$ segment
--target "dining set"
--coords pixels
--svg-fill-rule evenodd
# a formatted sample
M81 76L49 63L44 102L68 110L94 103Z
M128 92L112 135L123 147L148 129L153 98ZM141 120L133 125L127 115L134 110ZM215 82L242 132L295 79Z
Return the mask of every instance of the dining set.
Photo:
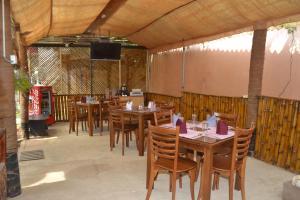
M214 190L219 188L219 180L220 176L229 178L229 200L233 199L233 189L241 190L242 199L245 200L245 172L247 155L250 142L254 127L252 124L250 129L243 129L236 127L237 115L233 114L217 113L213 114L219 122L222 122L228 125L228 130L226 134L218 134L218 122L217 127L209 126L206 121L196 123L193 121L188 121L186 124L187 129L186 133L181 133L179 128L172 123L172 114L167 112L164 114L154 113L155 123L153 126L149 121L148 139L146 181L147 194L146 199L149 199L152 191L154 182L160 170L167 170L170 175L170 190L172 193L172 199L175 199L176 180L179 176L180 187L182 174L188 174L190 181L191 199L194 199L194 183L200 173L200 185L197 199L205 200L210 199L211 193L211 187ZM166 120L161 125L156 118L171 119ZM188 156L188 152L193 152L192 156ZM183 152L185 152L183 156L179 156Z
M209 200L211 196L211 190L219 189L219 181L220 177L227 177L229 185L229 200L233 200L233 193L234 189L241 191L242 199L245 200L245 172L248 150L252 134L254 130L254 125L247 129L236 127L237 119L237 114L219 113L213 113L211 118L215 118L215 123L208 123L210 119L201 122L196 120L194 113L191 120L185 120L181 118L182 124L174 124L175 110L175 106L165 103L153 108L141 106L134 106L129 109L127 103L116 99L112 100L102 100L90 103L75 102L75 113L76 129L78 133L78 121L82 119L82 127L86 126L86 121L89 128L89 135L93 136L93 127L97 125L95 119L99 119L100 133L103 131L103 121L107 121L109 129L110 147L111 151L115 148L121 137L122 155L125 156L125 146L128 147L134 133L136 146L139 156L144 156L145 148L147 152L146 185L147 191L146 199L150 199L153 188L155 189L154 183L160 171L165 171L170 175L169 189L172 194L172 199L175 199L176 193L176 183L179 178L179 186L182 187L182 177L188 175L190 179L190 185L191 199L195 199L195 194L194 187L197 179L200 178L200 185L197 198L199 200ZM227 126L226 133L218 134L220 121ZM183 123L186 131L182 131L181 126ZM71 130L74 125L69 125Z

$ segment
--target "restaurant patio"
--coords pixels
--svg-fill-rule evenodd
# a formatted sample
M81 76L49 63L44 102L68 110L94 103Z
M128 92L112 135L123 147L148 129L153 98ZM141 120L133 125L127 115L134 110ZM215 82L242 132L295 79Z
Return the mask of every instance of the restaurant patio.
M71 0L67 1L47 0L43 1L29 0L1 0L1 12L0 115L0 199L13 198L22 200L33 199L173 199L241 199L276 199L291 200L298 199L300 192L300 153L299 71L300 57L300 0L251 0L247 1L219 0L208 1L196 0L168 0L164 1L146 0Z

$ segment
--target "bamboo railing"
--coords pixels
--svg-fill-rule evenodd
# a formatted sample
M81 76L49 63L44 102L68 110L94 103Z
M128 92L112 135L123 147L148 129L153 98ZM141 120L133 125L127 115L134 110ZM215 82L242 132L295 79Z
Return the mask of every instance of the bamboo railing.
M245 127L246 121L247 109L246 111L247 105L247 99L240 97L228 97L220 96L206 95L187 92L183 92L181 104L181 111L184 115L185 119L190 119L193 113L197 114L199 120L201 121L206 119L206 115L215 112L228 113L237 114L238 117L237 122L237 127Z
M300 173L300 109L299 107L300 101L266 97L259 97L259 103L257 123L255 153L255 157L259 159L295 172ZM198 94L187 92L183 92L181 97L177 97L152 93L145 93L145 101L153 100L159 102L170 102L174 103L176 112L182 112L185 118L190 120L192 113L196 113L200 121L206 119L206 114L211 112L234 113L238 115L237 127L245 127L247 112L247 99L240 97L228 97ZM67 101L68 97L75 95L55 95L55 117L56 121L68 121Z
M226 97L207 95L197 94L195 93L183 92L181 97L177 97L152 93L145 93L146 101L152 100L157 101L170 102L174 102L176 108L176 112L180 112L183 113L185 119L190 119L193 112L197 115L200 121L206 119L206 114L211 112L234 113L238 115L238 120L237 125L240 127L244 127L246 122L246 105L247 99L240 97Z
M59 122L63 121L67 121L69 120L68 111L68 107L67 102L68 98L78 97L87 96L88 94L80 94L75 95L54 95L54 107L55 117L55 121ZM94 94L93 96L97 97L98 98L103 96L103 94Z
M257 127L256 143L255 148L255 155L257 158L298 173L300 172L300 118L299 101L283 99L268 97L260 97L259 100Z

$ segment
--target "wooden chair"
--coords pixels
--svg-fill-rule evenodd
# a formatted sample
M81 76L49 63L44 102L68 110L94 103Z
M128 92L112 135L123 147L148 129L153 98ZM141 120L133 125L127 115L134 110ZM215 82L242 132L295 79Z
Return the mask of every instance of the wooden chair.
M234 128L236 127L237 121L237 115L235 114L219 113L215 113L215 115L217 118L226 122L228 126L232 126Z
M110 102L106 102L100 101L99 104L99 113L100 129L100 135L102 135L103 127L103 122L106 121L108 122L109 118L109 106ZM108 126L109 128L109 125Z
M157 126L153 126L149 124L149 136L150 142L149 146L150 150L150 161L151 165L149 182L147 195L146 200L150 199L151 191L152 193L155 178L160 170L166 170L171 172L172 188L172 200L175 200L176 186L176 178L178 174L185 172L189 173L190 181L190 188L191 196L192 200L194 200L194 184L195 180L196 170L197 163L191 160L184 158L178 157L179 131L179 126L175 129L164 128Z
M172 110L162 110L158 112L154 112L154 122L156 126L169 123L172 123L172 112L173 114Z
M110 141L113 142L113 146L112 144L111 147L114 146L114 136L116 131L117 133L117 143L118 143L120 132L122 133L122 154L124 157L125 141L126 138L126 145L128 148L129 144L129 139L131 131L133 131L135 132L136 142L136 146L138 146L138 126L135 124L133 124L125 118L123 113L119 110L121 107L117 105L118 106L109 106L109 115L110 127L112 132L112 136L110 133Z
M236 128L235 131L234 141L231 155L225 155L215 154L213 160L213 168L212 172L214 175L213 186L213 190L219 188L219 175L223 176L228 177L229 181L229 200L233 200L234 180L234 175L236 172L239 182L239 187L241 188L242 200L246 200L245 193L245 172L247 156L250 142L253 132L254 128L244 129Z
M78 137L78 128L79 122L81 122L82 128L82 130L87 130L87 121L88 119L87 108L79 106L74 102L75 111L75 115L76 129L76 134Z

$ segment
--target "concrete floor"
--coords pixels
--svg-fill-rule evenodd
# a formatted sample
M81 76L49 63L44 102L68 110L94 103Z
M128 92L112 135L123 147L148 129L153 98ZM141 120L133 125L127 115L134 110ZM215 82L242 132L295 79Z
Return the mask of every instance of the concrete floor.
M13 199L18 200L31 200L35 199L52 200L72 200L76 199L83 200L117 200L121 199L136 200L140 200L145 199L146 194L145 183L146 157L138 157L135 142L131 142L130 147L125 149L125 156L122 158L119 144L111 153L109 146L109 139L108 132L105 132L103 136L99 136L98 131L94 137L89 137L86 132L80 132L78 137L74 134L68 134L68 123L57 123L49 128L49 137L45 138L27 140L22 142L19 152L40 149L44 150L45 159L33 161L26 161L20 162L21 181L23 190L22 195ZM247 200L277 200L281 199L282 185L283 182L291 179L294 174L249 157L247 164L246 187ZM152 193L151 199L160 200L171 199L171 193L168 192L168 176L164 174L160 174L155 184L155 188ZM220 186L220 190L212 192L212 200L221 200L228 199L228 185L226 179L221 179ZM177 189L176 198L181 200L190 199L189 185L189 181L188 177L183 177L183 189ZM240 193L236 190L234 194L234 199L241 199ZM198 192L199 184L198 180L195 190Z

